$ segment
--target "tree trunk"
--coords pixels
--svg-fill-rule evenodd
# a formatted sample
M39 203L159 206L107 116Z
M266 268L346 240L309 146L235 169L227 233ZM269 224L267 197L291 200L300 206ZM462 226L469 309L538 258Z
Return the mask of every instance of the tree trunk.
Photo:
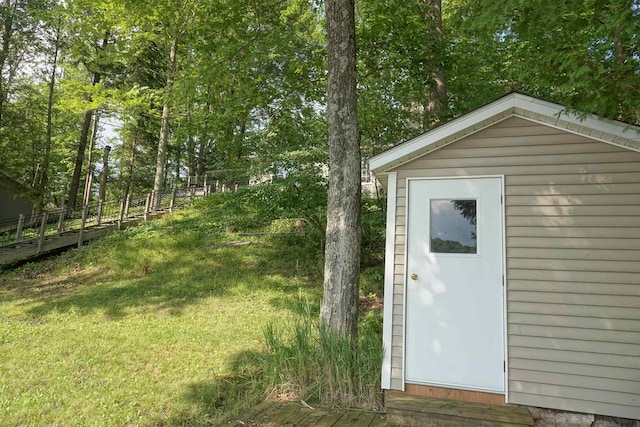
M156 162L156 169L154 181L154 193L156 194L163 188L164 175L166 163L168 138L167 136L169 121L169 107L170 97L173 86L173 81L176 62L177 38L173 38L171 42L169 58L169 65L166 82L164 103L162 111L161 126L158 145L158 150ZM154 201L157 208L160 199Z
M94 113L94 110L85 111L85 114L81 130L81 133L76 156L74 171L71 179L68 203L69 209L76 209L79 188L80 180L85 154L88 137Z
M48 86L47 118L46 133L44 158L41 167L41 171L40 180L38 186L38 197L36 203L36 213L42 212L47 187L49 183L49 179L48 172L52 145L53 119L53 109L55 89L55 85L60 45L61 31L59 22L56 34L52 64L52 69Z
M97 119L96 110L88 110L85 113L78 146L73 174L70 184L69 199L69 207L72 209L76 209L80 180L82 172L82 168L84 161L87 142L92 121ZM101 73L93 73L92 86L97 85L101 79ZM102 41L100 49L104 50L107 46L110 32L107 32Z
M132 181L135 169L136 151L138 136L138 127L136 126L133 136L131 147L131 151L128 165L124 191L123 199L126 199L130 194Z
M196 142L194 137L190 133L187 140L187 167L188 173L187 171L187 176L197 176L196 159Z
M89 147L87 159L87 163L85 180L85 184L83 192L83 200L82 205L85 205L89 203L91 196L92 183L94 170L95 170L92 159L93 150L96 139L99 118L99 114L97 110L94 113L94 118L92 122L90 135L89 138Z
M443 67L444 55L444 40L442 18L442 11L441 0L424 0L424 14L423 18L427 28L433 32L434 40L433 45L426 48L435 52L439 62L434 66L431 78L435 86L426 96L425 114L423 125L425 131L439 125L444 118L447 108L447 94Z
M97 128L99 117L96 110L90 110L85 112L78 148L76 155L74 170L70 184L69 199L69 208L74 210L77 205L79 187L83 164L85 159L85 154L90 132ZM100 82L100 75L94 75L94 85ZM86 195L84 195L82 200L86 199ZM91 166L89 163L87 167Z
M205 137L201 137L200 143L198 145L198 151L196 159L196 175L200 177L204 177L204 166L205 162L206 148Z
M106 186L109 173L108 158L111 147L107 145L104 149L103 156L103 164L102 171L100 177L99 196L99 200L103 202L106 200Z
M327 112L330 156L328 202L324 275L324 291L321 309L321 319L331 328L352 338L357 335L361 230L360 219L360 196L361 192L360 175L361 159L356 97L356 66L354 0L325 0L328 40L328 85Z
M205 172L205 167L207 152L209 137L210 137L209 130L210 127L209 124L212 111L211 105L208 101L205 106L205 110L208 114L205 115L205 125L203 130L200 134L199 139L198 150L196 162L196 174L199 176L204 176ZM211 97L211 87L210 84L207 88L207 98Z
M9 50L11 46L11 39L13 32L13 19L15 12L16 4L12 5L10 0L3 0L2 13L0 32L2 49L0 52L0 129L2 128L2 124L4 109L4 103L7 97L6 90L4 83L4 70L8 55Z

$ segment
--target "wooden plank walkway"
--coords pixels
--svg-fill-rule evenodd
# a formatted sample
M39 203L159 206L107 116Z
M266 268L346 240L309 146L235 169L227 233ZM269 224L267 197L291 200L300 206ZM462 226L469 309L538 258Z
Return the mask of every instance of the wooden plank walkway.
M83 205L81 225L77 223L80 218L72 216L73 212L58 210L54 212L58 233L51 229L52 222L48 222L49 216L46 212L42 215L29 217L29 229L33 229L34 217L39 225L39 237L23 240L23 215L17 220L17 225L13 231L10 227L6 227L2 230L5 243L8 233L15 233L17 242L0 246L0 268L66 248L82 245L86 242L102 237L109 232L137 224L141 221L158 218L169 212L184 206L187 201L191 204L195 198L206 197L210 192L210 188L206 187L191 187L180 189L172 189L169 197L169 193L165 191L158 193L156 207L151 207L153 193L148 194L146 199L130 200L132 199L121 200L119 214L116 216L117 211L103 212L104 204L100 203L94 206ZM144 204L144 212L139 210Z
M39 252L38 249L38 238L28 240L24 240L17 243L4 246L0 246L0 268L17 262L26 260L65 248L77 246L80 238L80 230L74 229L57 234L46 236ZM82 243L102 237L108 233L118 229L118 221L113 220L100 225L96 225L85 228L82 237ZM144 220L144 214L140 214L135 216L124 218L120 226L121 229L136 225ZM169 212L167 210L161 210L148 213L148 219L154 219L160 217Z
M356 409L338 409L324 405L308 407L299 402L286 402L275 400L267 400L252 408L245 413L233 418L219 426L232 427L250 426L255 427L308 427L312 426L323 427L377 427L386 426L385 413L372 412Z

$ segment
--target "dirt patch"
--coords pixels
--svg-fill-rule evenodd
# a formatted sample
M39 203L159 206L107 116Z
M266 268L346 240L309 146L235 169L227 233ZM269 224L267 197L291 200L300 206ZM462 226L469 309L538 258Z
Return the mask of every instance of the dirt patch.
M373 295L363 296L361 294L359 301L359 314L361 318L365 316L369 311L382 308L383 304L383 298L377 295Z

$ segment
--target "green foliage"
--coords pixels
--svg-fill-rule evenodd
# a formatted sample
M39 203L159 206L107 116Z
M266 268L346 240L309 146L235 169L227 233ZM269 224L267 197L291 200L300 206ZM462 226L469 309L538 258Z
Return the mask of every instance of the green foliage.
M313 312L308 304L304 304L305 311L288 324L270 323L264 328L264 338L267 349L266 355L262 358L262 369L269 384L276 394L325 403L335 403L345 406L357 406L375 409L382 409L382 396L379 371L382 361L381 316L372 311L361 321L358 338L354 342L318 321L318 313Z
M364 266L361 268L360 285L360 294L367 296L373 296L382 297L384 293L384 262L380 261L379 263L374 265ZM362 253L366 255L366 252Z
M360 293L367 296L371 295L382 296L383 292L384 263L386 230L386 212L383 208L385 202L384 198L373 198L365 197L362 201L362 238L361 245L362 249L361 256L361 272Z
M326 39L322 4L314 0L286 0L275 4L243 0L171 1L158 4L148 1L67 1L13 0L0 6L7 44L0 53L0 168L16 177L32 183L45 150L47 58L52 51L51 32L61 20L63 69L56 84L48 202L69 182L76 158L84 112L97 108L102 118L112 117L119 126L112 141L98 133L97 146L112 144L110 198L149 190L155 170L162 104L167 101L171 108L166 184L212 170L225 184L246 183L247 177L287 171L299 178L328 162L325 117ZM426 130L424 106L434 87L434 73L444 72L449 104L438 121L463 114L516 89L601 116L639 123L640 61L637 48L640 31L640 8L637 2L584 0L569 2L528 1L444 0L442 6L443 34L436 32L425 1L362 1L357 2L358 100L363 156L368 157ZM165 94L169 45L174 38L179 42L172 94Z
M291 177L287 179L277 180L273 183L253 186L240 189L236 192L223 192L214 194L200 203L212 206L216 206L220 215L219 222L221 227L225 229L230 227L236 231L242 232L269 227L275 220L292 219L300 219L305 223L298 226L304 226L307 231L316 235L324 233L324 214L326 207L326 187L319 178L303 177L299 180L295 180Z
M423 132L422 117L417 106L422 105L434 83L430 77L435 69L443 62L443 56L436 41L436 35L423 19L422 10L425 6L425 2L414 0L407 1L397 0L382 2L372 0L358 2L357 11L357 24L359 88L359 117L365 156L374 155L388 147Z
M380 263L384 256L386 232L386 210L384 209L385 199L383 198L363 197L362 204L362 245L363 255L368 255L362 259L363 265L375 265Z
M502 75L501 79L507 87L523 91L564 104L569 108L596 113L602 116L638 124L640 116L637 99L640 95L640 58L637 50L640 25L640 8L637 1L618 0L606 2L589 0L552 3L540 0L533 1L517 0L501 2L477 0L461 3L458 22L463 30L476 40L496 47L495 51L502 60L495 62L496 71ZM491 57L491 52L483 49L483 54Z

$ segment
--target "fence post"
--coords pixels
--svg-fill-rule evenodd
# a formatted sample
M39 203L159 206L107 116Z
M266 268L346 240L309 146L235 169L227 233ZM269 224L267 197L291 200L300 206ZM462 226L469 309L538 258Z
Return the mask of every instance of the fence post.
M128 215L130 204L130 194L127 194L126 199L124 210L124 216L126 217L130 216ZM122 214L121 216L121 221L122 219Z
M170 203L169 208L169 212L172 213L175 202L176 194L177 191L175 186L172 189Z
M101 198L98 202L97 213L97 225L101 225L102 214L103 208L103 201Z
M66 211L65 205L63 200L60 212L58 222L57 232L60 234L63 232L64 226L64 219Z
M42 219L39 233L39 237L37 249L36 253L39 254L42 250L44 240L46 232L46 227L48 219L48 211L47 213L46 211L42 213Z
M145 204L144 219L146 222L148 219L148 213L150 209L150 206L152 198L152 193L149 193L147 196Z
M24 214L20 214L18 220L17 228L16 230L15 243L19 243L22 237L22 232L24 224L24 220L25 218Z
M83 242L84 232L86 222L88 211L88 206L89 205L85 204L82 209L82 214L81 225L79 233L78 242L78 248L82 247Z
M156 190L152 190L150 194L150 198L147 211L150 211L156 209L159 204L158 195Z
M128 195L125 203L125 199L121 199L120 203L119 216L118 215L117 229L120 230L122 225L123 217L125 215L125 211L128 207Z
M190 187L189 190L190 204L193 204L195 196L195 187Z
M159 190L157 193L158 200L157 209L157 210L161 210L164 209L163 202L164 204L164 199L166 198L167 192L166 190Z

